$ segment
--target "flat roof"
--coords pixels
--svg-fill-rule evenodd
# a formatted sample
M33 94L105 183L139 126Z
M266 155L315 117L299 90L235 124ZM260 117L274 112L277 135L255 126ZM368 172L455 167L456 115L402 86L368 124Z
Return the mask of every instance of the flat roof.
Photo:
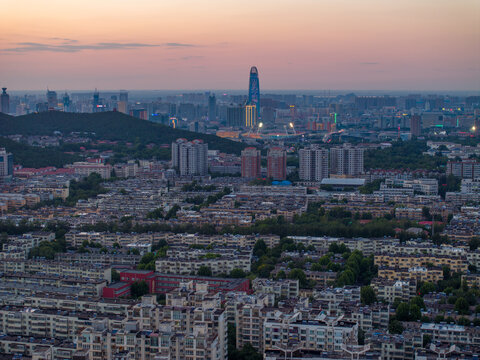
M323 178L321 182L322 185L337 185L356 186L363 186L365 183L365 179L357 178Z

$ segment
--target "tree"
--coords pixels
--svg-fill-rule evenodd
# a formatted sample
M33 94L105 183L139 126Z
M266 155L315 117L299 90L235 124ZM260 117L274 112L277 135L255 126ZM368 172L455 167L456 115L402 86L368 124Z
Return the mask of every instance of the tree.
M116 282L120 281L120 276L119 272L114 269L112 269L111 277L112 281L112 282Z
M394 334L402 334L404 329L403 325L397 320L392 320L389 325L388 327L389 333Z
M410 319L410 305L407 303L403 302L401 303L400 303L396 310L396 319L400 321L409 321Z
M242 269L236 268L230 272L229 277L234 278L245 278L247 275Z
M366 305L370 305L376 301L376 295L374 289L370 286L365 286L361 288L361 300L362 304Z
M467 300L463 297L460 297L456 300L454 309L460 314L463 315L468 315L470 312L469 308L469 304Z
M409 320L412 321L416 321L421 319L421 310L419 306L415 304L411 304L409 310Z
M308 286L308 282L305 274L303 270L297 268L292 270L291 270L289 274L288 273L288 278L293 279L298 279L299 281L299 286L302 288L304 288Z
M212 276L212 271L210 267L204 265L200 267L197 274L200 276L208 276L208 277Z
M266 254L267 250L268 250L267 245L263 239L258 239L253 248L253 255L258 256L256 257L261 257Z
M432 339L431 335L427 334L424 334L423 337L423 346L425 349L427 345L430 344Z
M141 281L136 281L131 284L131 286L130 290L132 298L138 298L149 293L149 287L147 283L143 280Z
M429 282L424 282L426 283L423 283L419 290L419 292L421 295L422 296L424 295L435 291L435 286L434 284Z
M425 309L425 305L422 297L418 296L414 296L410 301L411 306L412 305L416 305L421 309Z

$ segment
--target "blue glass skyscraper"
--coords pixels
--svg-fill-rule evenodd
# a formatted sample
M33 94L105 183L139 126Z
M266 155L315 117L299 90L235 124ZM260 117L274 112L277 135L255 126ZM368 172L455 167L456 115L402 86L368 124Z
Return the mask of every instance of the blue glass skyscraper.
M257 118L261 117L260 116L260 99L259 80L257 67L253 66L250 71L249 88L248 105L254 105L256 106L257 114Z

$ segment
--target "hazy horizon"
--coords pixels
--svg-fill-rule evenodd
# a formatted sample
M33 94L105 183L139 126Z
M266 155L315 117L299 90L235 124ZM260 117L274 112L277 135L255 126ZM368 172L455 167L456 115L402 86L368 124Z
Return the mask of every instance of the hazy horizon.
M303 0L261 1L189 0L167 1L139 0L135 2L112 0L78 2L21 0L3 7L0 24L0 67L2 71L0 85L11 89L94 89L247 89L250 66L258 66L261 92L265 89L354 89L394 91L480 91L480 1L476 0L413 0L395 1L373 0Z

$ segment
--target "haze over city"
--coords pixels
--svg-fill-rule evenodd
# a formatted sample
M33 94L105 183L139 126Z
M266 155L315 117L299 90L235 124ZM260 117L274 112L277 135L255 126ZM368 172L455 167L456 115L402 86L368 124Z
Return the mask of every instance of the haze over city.
M268 1L145 1L85 1L79 2L23 0L12 2L3 7L0 17L0 56L1 80L10 90L83 89L246 89L245 77L251 65L255 65L261 70L263 89L451 90L478 90L480 86L480 2L475 0L441 1L326 0Z

